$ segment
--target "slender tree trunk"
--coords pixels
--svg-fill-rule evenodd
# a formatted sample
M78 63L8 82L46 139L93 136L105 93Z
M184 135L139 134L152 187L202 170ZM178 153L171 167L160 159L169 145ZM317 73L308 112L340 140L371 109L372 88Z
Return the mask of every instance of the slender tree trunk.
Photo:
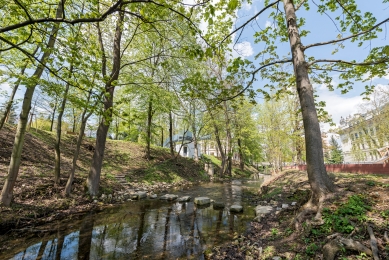
M53 128L55 116L57 106L57 102L56 101L53 109L53 112L51 117L50 132L54 131L53 130Z
M104 96L104 112L105 116L102 119L97 131L96 140L95 150L93 155L91 167L89 173L87 180L87 184L88 190L90 195L94 196L98 195L99 186L102 164L103 160L106 141L108 130L112 119L112 115L114 92L115 87L111 84L119 78L120 66L121 50L120 46L122 33L122 24L124 16L124 12L119 12L116 28L114 41L113 54L113 62L112 71L110 76L110 80L106 83L105 88L106 93ZM104 54L103 57L103 74L105 74L104 70L106 69L104 63ZM102 42L101 36L100 41Z
M214 127L215 137L217 144L221 159L222 159L220 173L220 177L224 177L226 164L226 158L220 138L219 130L215 122L213 123Z
M289 38L293 60L294 70L296 81L296 85L301 107L305 132L306 152L308 178L312 189L312 194L311 203L316 206L325 198L325 195L334 191L334 186L327 174L324 163L323 154L321 135L320 127L315 106L313 92L313 88L309 80L307 64L305 60L304 50L299 35L295 10L292 0L283 0L289 34Z
M238 142L239 156L239 160L240 160L239 164L240 170L244 171L242 170L244 170L244 165L245 165L244 161L243 148L242 150L241 140L239 137L237 141Z
M0 198L1 202L4 206L9 206L11 203L13 195L13 188L15 184L18 174L20 165L21 156L28 119L28 117L31 107L31 103L34 92L37 83L31 85L26 87L26 91L24 97L21 111L12 152L7 178L4 184ZM41 63L36 69L32 77L32 78L36 79L40 78L44 70L44 66L41 64L46 64L56 40L57 33L59 28L59 24L55 23L53 26L51 34L48 42L47 47L43 54L41 58ZM58 5L56 15L57 18L61 18L63 13L62 7L65 0L61 0Z
M164 141L164 130L162 125L161 130L161 147L163 147Z
M61 141L62 125L62 119L64 112L67 100L67 96L69 88L69 84L67 84L65 89L63 98L59 112L57 120L56 135L56 139L54 147L55 149L55 163L54 180L56 184L59 184L60 180L60 170L61 160L60 145ZM71 64L70 70L70 74L72 73L73 67Z
M74 179L76 167L80 149L84 134L86 126L87 121L91 114L91 113L87 116L85 116L86 110L87 109L85 109L82 116L82 120L78 137L75 151L74 152L72 164L72 168L68 179L65 187L64 194L68 196L71 192L72 184Z
M232 176L232 139L230 125L230 119L228 113L228 107L227 102L224 102L225 113L226 123L226 145L227 163L226 172L225 172L228 176Z
M1 115L0 116L0 131L7 120L9 117L10 112L13 104L14 98L20 84L21 80L22 79L18 79L15 83L10 96L6 104L5 109ZM27 66L28 65L26 65L22 68L21 73L22 76Z
M149 161L151 158L151 153L150 149L151 143L151 128L153 113L152 109L153 109L152 99L150 98L149 102L148 103L148 108L147 125L147 133L146 140L147 144L146 151L146 157Z
M169 142L170 148L170 152L172 157L174 157L174 153L173 140L173 124L172 113L170 110L169 115L169 136L170 144Z

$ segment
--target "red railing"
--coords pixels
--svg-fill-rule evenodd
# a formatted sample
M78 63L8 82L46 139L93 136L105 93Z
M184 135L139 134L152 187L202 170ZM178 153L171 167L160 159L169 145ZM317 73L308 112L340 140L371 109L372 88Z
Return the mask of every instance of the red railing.
M327 164L326 167L327 172L332 172L337 173L341 172L346 173L351 173L372 174L389 174L389 165L388 163L386 164ZM307 167L307 165L297 165L295 166L287 166L282 168L285 169L296 169L300 170L305 171Z

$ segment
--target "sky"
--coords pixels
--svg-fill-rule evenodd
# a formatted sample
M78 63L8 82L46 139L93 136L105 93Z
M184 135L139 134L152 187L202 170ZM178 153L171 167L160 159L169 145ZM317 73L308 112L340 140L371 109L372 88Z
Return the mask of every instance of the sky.
M355 82L354 89L346 94L341 94L339 90L329 91L325 86L313 84L319 97L318 101L326 101L326 109L333 118L334 123L339 123L340 117L345 117L358 112L357 105L364 101L361 94L364 90L365 84L370 84L370 82L364 83ZM330 18L325 15L319 15L316 11L316 7L313 2L320 3L320 0L308 0L312 8L308 11L302 9L297 12L297 17L305 17L307 21L304 29L310 30L311 34L307 37L302 39L302 43L305 45L317 42L335 39L339 33ZM259 64L254 58L255 54L261 51L261 44L254 44L253 39L253 34L258 30L267 26L274 26L274 24L268 17L269 12L265 12L254 22L248 25L243 32L239 41L234 46L233 57L241 56L250 60L255 64ZM344 49L339 51L335 56L330 55L334 46L328 46L308 49L305 54L321 58L337 58L347 60L351 60L362 61L370 49L366 47L358 48L356 45L346 40ZM362 11L371 11L379 22L385 19L389 16L389 4L382 4L382 0L355 0ZM263 0L253 0L251 4L244 2L241 8L237 13L238 17L234 26L238 26L254 15L256 13L263 8L264 4ZM381 27L384 29L378 38L371 42L371 46L375 47L389 44L389 34L386 38L386 27ZM389 82L389 69L388 75L383 78L375 78L371 84L388 86ZM285 53L283 55L287 56L290 49L288 42L284 45L278 48ZM339 73L332 73L334 86L339 83ZM0 85L0 91L9 91L10 87L6 82ZM260 79L254 85L255 88L261 88L266 82ZM24 88L20 88L17 93L16 98L21 99L24 93ZM4 103L5 97L0 94L0 104ZM206 23L201 25L203 30L206 30ZM280 3L280 10L283 11L282 3ZM185 2L189 2L194 0L185 0ZM328 125L324 127L328 130ZM214 2L219 0L212 0Z
M326 101L326 109L333 118L334 123L339 123L340 117L344 117L358 112L357 105L363 102L362 93L366 84L383 85L388 85L389 81L389 69L388 74L383 78L376 78L371 82L359 83L361 82L355 82L353 90L346 94L341 94L339 90L329 91L325 86L315 84L313 85L316 90L319 97L318 101ZM302 39L303 46L318 42L323 42L335 39L339 33L332 20L335 18L334 14L328 13L331 19L326 15L321 15L316 12L317 8L312 2L320 3L320 0L310 1L311 10L307 11L301 9L296 13L297 17L302 17L306 18L306 24L303 28L311 32L308 37ZM306 55L322 59L337 59L363 61L372 46L372 48L389 44L389 36L386 35L386 27L383 25L383 31L378 38L372 41L370 46L358 48L355 43L348 41L344 42L345 48L334 55L331 54L333 46L314 47L306 50ZM258 63L254 58L255 54L261 51L261 44L254 44L253 39L254 32L259 30L259 27L274 26L274 24L268 17L269 12L260 15L256 21L247 26L240 39L239 43L234 46L237 52L237 54L254 62L254 64ZM372 12L378 23L379 22L389 17L389 4L382 4L382 1L376 0L367 1L365 0L355 0L362 11L367 11ZM246 21L256 13L263 8L264 4L263 0L254 0L252 4L244 3L238 13L238 18L236 21L236 27ZM284 45L277 47L284 52L284 55L289 57L288 52L290 51L289 42ZM339 72L331 74L335 87L339 82ZM259 88L266 82L259 79L254 87ZM283 6L280 2L280 10L283 11ZM343 34L344 37L350 34ZM328 129L328 125L324 127Z

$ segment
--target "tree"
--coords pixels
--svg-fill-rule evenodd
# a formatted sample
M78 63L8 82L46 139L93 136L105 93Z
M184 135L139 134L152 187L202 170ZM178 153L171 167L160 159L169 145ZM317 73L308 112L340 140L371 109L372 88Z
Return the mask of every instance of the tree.
M330 145L330 156L328 162L331 164L338 164L343 163L343 156L342 152L341 147L336 140L334 136L335 135L332 135L329 143Z
M265 48L255 56L262 59L256 68L252 69L253 63L248 66L240 59L236 59L229 71L239 72L238 68L247 67L242 73L249 73L249 78L241 92L232 96L238 95L249 89L249 95L254 95L253 83L258 72L270 82L265 85L280 92L289 92L285 87L284 81L294 82L298 94L303 121L306 152L307 169L308 177L312 192L312 196L300 216L304 216L306 212L311 211L317 212L316 218L320 220L323 201L336 189L328 176L324 165L321 135L318 117L311 80L322 83L333 89L329 72L334 71L342 71L342 82L337 86L346 92L353 84L352 80L364 80L364 76L368 75L368 80L376 76L386 75L387 65L389 61L389 45L372 48L365 60L358 62L354 60L349 61L338 58L332 59L327 59L308 57L305 52L310 48L336 44L334 54L344 47L343 42L349 40L359 42L359 46L376 37L382 25L389 21L389 18L377 23L372 13L361 13L354 1L348 1L346 6L341 1L333 0L322 1L316 10L317 14L327 14L332 11L337 16L331 21L339 21L338 27L342 34L348 32L349 36L341 36L329 41L303 45L301 39L310 33L304 29L305 18L297 18L296 12L303 8L310 11L310 2L303 0L296 1L288 0L278 0L273 2L265 1L265 7L230 33L224 39L241 31L261 15L269 11L269 15L274 24L263 29L256 31L254 35L254 41ZM288 41L290 53L281 54L279 46ZM280 70L281 64L292 64L290 72L286 73ZM279 4L284 4L284 13L278 9ZM259 91L267 96L267 91L262 87ZM367 92L371 90L370 86L366 86ZM318 75L314 73L324 71Z
M45 50L39 61L39 64L36 69L30 80L26 86L26 90L23 101L22 108L18 125L16 132L15 139L10 162L7 178L3 187L0 199L1 203L5 206L9 206L12 200L13 188L15 184L18 174L20 165L21 156L27 124L28 117L30 110L31 106L31 102L34 92L35 88L37 84L36 80L40 78L44 70L44 66L47 62L50 56L56 40L57 35L59 28L59 24L54 24L51 31ZM56 17L60 18L63 17L62 1L60 1L57 8Z

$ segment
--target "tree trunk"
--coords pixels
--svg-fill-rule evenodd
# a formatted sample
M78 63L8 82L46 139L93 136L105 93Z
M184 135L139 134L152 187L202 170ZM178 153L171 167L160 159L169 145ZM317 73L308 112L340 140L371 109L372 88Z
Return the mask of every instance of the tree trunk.
M55 149L55 161L54 178L55 184L59 184L60 182L60 168L61 162L60 145L61 141L62 123L62 119L64 112L67 100L67 96L69 89L69 84L66 84L66 88L65 89L63 98L59 112L57 120L56 135L56 139L54 147ZM73 69L73 65L70 65L69 73L71 76Z
M240 170L244 171L242 170L244 170L244 165L245 165L244 161L243 148L242 150L241 140L239 137L237 141L238 142L239 156L239 161L240 159L239 164Z
M226 165L226 158L225 153L224 153L222 144L220 139L219 130L217 126L214 121L214 125L215 137L218 147L218 148L222 162L221 161L220 177L224 177Z
M147 126L147 133L146 140L147 144L146 151L146 156L147 160L150 160L151 158L151 153L150 149L151 143L151 128L153 112L152 109L153 108L152 99L150 98L148 105L148 109Z
M68 195L71 193L71 189L74 178L76 166L77 166L77 162L81 144L82 142L86 126L87 121L90 116L92 113L85 117L86 109L83 112L82 116L82 120L80 128L80 130L77 141L76 148L74 152L72 164L72 168L67 182L65 187L64 194L64 195Z
M161 147L163 147L164 141L164 130L162 125L161 127Z
M34 92L37 83L31 85L26 87L26 91L24 97L21 111L12 152L7 178L4 184L0 198L1 202L4 206L9 206L11 203L13 195L13 188L15 184L18 174L20 165L21 156L28 119L28 117L31 107L31 103ZM40 61L41 61L31 78L38 79L40 78L44 70L43 64L47 62L55 43L57 34L59 27L57 23L53 25L52 29L46 49L43 54ZM62 18L63 11L62 8L64 1L60 0L58 5L56 15L57 18Z
M1 130L6 120L9 116L14 99L16 93L20 84L21 80L22 79L18 79L15 83L10 96L5 107L5 109L1 115L0 118L0 130ZM26 65L22 68L21 73L22 76L27 66L28 65Z
M115 34L113 52L113 62L112 71L110 76L110 80L106 83L105 87L104 104L104 114L98 128L96 138L95 150L93 155L91 167L89 173L87 180L87 185L89 194L93 196L98 195L99 186L102 164L103 160L106 141L108 131L112 118L112 111L113 105L114 91L115 87L111 83L117 80L119 76L121 56L121 52L120 48L122 32L122 22L124 17L124 13L120 11L119 16L117 21Z
M169 141L170 148L170 152L172 157L174 157L174 153L173 140L172 141L173 135L173 124L172 113L170 110L169 115L169 135L170 143Z
M295 10L292 0L283 0L287 24L292 55L293 59L294 71L296 79L296 85L301 107L305 134L307 169L308 177L312 191L311 203L316 206L318 206L320 201L325 198L326 195L334 191L334 186L327 174L324 163L323 154L321 135L320 127L315 106L313 92L313 88L309 80L307 63L306 63L302 45L299 34L297 24Z
M57 102L56 101L53 109L53 112L51 117L50 132L54 131L53 130L54 121L55 117L55 114L57 106Z

